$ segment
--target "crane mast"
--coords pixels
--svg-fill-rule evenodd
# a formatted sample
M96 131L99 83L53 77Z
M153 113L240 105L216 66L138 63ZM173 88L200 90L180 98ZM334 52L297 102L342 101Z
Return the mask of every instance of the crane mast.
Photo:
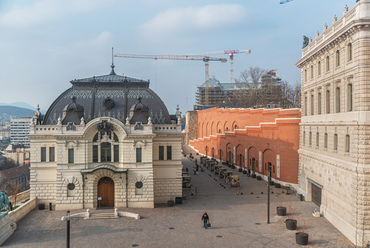
M227 59L223 58L215 58L204 55L150 55L128 54L121 54L119 53L114 55L114 57L133 58L148 59L152 59L159 60L157 59L176 60L192 60L203 61L205 64L205 105L208 106L209 104L209 61L219 61L223 63L227 62Z

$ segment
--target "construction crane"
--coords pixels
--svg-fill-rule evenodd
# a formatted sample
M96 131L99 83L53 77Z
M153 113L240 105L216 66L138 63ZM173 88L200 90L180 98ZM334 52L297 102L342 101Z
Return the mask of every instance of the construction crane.
M294 0L281 0L280 3L281 4L285 4L285 3L293 1Z
M228 54L229 56L229 83L233 83L233 71L234 73L233 64L234 54L239 54L243 53L250 54L251 52L251 50L249 49L247 50L228 50L211 52L207 52L199 54L194 54L197 55L211 55Z
M114 57L133 58L148 59L152 59L159 60L157 59L176 60L194 60L201 61L205 62L205 105L208 106L209 104L209 61L219 61L223 63L227 62L227 59L223 58L215 58L203 55L150 55L128 54L115 54Z

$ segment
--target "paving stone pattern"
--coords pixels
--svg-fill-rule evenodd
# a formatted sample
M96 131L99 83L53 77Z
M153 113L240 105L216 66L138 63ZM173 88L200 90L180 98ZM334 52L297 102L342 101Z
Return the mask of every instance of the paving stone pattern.
M257 181L235 170L233 172L240 175L241 183L241 189L232 189L221 180L215 181L215 175L207 170L196 175L192 175L193 191L197 191L196 196L191 196L188 191L187 199L173 207L160 205L153 209L147 209L119 208L119 210L138 213L143 217L139 220L123 217L116 219L103 219L93 220L71 219L71 247L184 247L188 248L193 247L272 247L276 248L301 247L295 243L295 231L286 230L284 220L288 218L298 219L298 231L303 231L309 233L309 247L354 247L351 242L323 217L314 218L311 213L316 206L311 202L300 201L298 195L288 195L282 193L283 189L277 189L272 186L270 224L267 224L267 181ZM34 210L18 223L18 230L2 245L6 247L66 247L66 222L60 220L66 211ZM209 214L212 227L204 230L201 216L205 210ZM288 216L281 217L276 215L276 207L281 205L287 207ZM194 162L187 158L183 158L184 168L188 168L191 173ZM91 212L113 212L113 208L102 210L91 210ZM184 147L184 153L193 152L189 148ZM81 212L83 210L72 210L71 214ZM224 189L220 184L226 185ZM199 161L199 156L194 157Z

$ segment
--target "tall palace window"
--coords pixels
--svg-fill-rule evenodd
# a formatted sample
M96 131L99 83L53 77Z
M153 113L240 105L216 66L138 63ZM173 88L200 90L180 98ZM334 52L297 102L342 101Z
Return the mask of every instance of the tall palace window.
M112 131L107 133L103 133L99 131L94 137L93 140L93 162L119 162L119 143L118 136Z

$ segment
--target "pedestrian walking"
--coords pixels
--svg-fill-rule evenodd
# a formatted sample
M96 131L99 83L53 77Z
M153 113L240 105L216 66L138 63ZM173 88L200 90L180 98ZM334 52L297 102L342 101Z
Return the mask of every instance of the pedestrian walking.
M209 222L209 217L207 213L205 211L203 215L202 214L202 219L204 223L204 228L207 229L207 225Z
M194 165L193 170L194 175L196 175L196 167Z

